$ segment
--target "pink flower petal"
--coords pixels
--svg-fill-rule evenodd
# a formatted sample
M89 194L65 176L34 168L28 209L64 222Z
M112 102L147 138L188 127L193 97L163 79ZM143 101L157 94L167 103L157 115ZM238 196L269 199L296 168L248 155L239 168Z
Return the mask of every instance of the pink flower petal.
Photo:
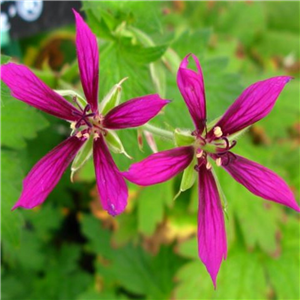
M76 20L76 44L78 61L82 85L87 101L90 104L92 112L97 113L98 109L98 89L99 67L99 54L96 36L95 36L79 14L74 10L73 10Z
M197 67L197 72L187 68L189 61L188 63L189 54L182 61L177 74L177 83L180 91L185 101L196 128L197 128L201 134L205 126L206 120L206 108L205 93L203 76L200 64L196 56L192 54L192 56Z
M1 66L1 80L10 88L12 96L30 105L59 118L71 121L76 121L78 117L73 115L74 110L80 114L80 111L58 94L52 90L35 75L30 69L25 66L12 63L8 63Z
M241 130L251 125L265 117L272 109L283 88L291 79L291 77L285 76L275 77L262 81L256 83L249 86L229 108L215 126L220 126L224 136L232 134ZM212 135L212 132L208 134Z
M225 229L223 211L218 190L216 184L215 180L211 171L206 169L205 165L202 165L199 170L199 197L198 220L198 249L199 257L206 267L212 279L213 283L216 289L216 280L219 269L223 259L226 259L227 253L226 233Z
M161 99L158 94L153 94L129 100L119 105L113 109L105 116L104 123L104 127L111 129L120 129L124 128L137 127L142 125L146 123L150 120L157 115L164 106L170 101Z
M299 212L300 212L300 208L296 201L292 192L286 183L276 174L272 171L259 164L237 155L235 155L236 159L231 161L228 165L223 165L223 168L237 181L246 187L250 191L254 194L267 200L273 201L289 207Z
M121 173L116 166L105 142L103 136L100 136L94 143L94 159L96 178L97 185L100 196L100 200L103 208L108 211L110 215L114 216L119 214L123 212L127 205L128 191L126 183Z
M73 159L78 151L84 143L84 141L77 138L78 137L73 136L61 143L39 161L33 168L24 180L23 183L23 190L19 199L13 208L22 207L28 209L30 209L44 202L47 197L59 181L65 170Z
M160 183L166 181L170 179L185 169L191 162L193 158L194 152L193 147L181 147L179 148L175 148L171 150L164 151L153 154L138 163L132 164L127 172L123 172L124 177L128 180L134 183L142 186L146 186L155 184Z

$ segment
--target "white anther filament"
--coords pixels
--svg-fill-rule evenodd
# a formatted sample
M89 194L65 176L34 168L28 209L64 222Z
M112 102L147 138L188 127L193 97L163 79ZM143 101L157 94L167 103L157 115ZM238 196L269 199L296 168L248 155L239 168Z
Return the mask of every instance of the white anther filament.
M216 164L217 166L221 166L222 165L222 161L221 158L217 158L216 160Z
M211 163L207 161L206 165L206 169L209 170L213 167L212 166Z
M216 137L220 137L224 134L223 133L220 127L218 126L216 127L215 127L213 131L215 136Z
M197 158L201 158L203 154L203 150L199 150L201 151L197 151L196 156Z

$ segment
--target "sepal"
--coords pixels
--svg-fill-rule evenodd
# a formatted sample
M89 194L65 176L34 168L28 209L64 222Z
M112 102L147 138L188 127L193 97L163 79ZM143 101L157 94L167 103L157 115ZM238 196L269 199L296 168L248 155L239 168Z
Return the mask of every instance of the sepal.
M75 96L77 100L83 109L87 104L87 103L84 97L78 93L72 90L53 90L61 96L64 97L68 96L74 98Z
M117 134L113 131L111 130L107 130L107 132L105 136L105 140L110 150L115 153L120 154L124 154L127 158L132 159L133 159L125 150L121 141Z
M92 153L93 147L93 137L91 134L90 136L85 143L78 152L71 166L71 176L70 176L72 183L73 181L73 180L75 172L79 170L86 162L90 157Z
M118 105L119 105L121 96L122 88L121 86L123 82L127 80L129 78L127 77L125 78L123 78L118 84L114 85L107 95L104 97L105 98L101 101L99 109L101 114L102 112L102 115L106 115L109 111Z
M189 189L194 185L196 178L196 173L194 167L197 163L195 159L193 159L189 166L184 170L183 175L181 181L180 188L174 199L175 200L178 198L181 193Z
M192 134L188 131L182 131L182 130L177 128L177 129L174 130L174 134L175 142L176 146L187 146L192 145L195 141L195 137L191 135Z

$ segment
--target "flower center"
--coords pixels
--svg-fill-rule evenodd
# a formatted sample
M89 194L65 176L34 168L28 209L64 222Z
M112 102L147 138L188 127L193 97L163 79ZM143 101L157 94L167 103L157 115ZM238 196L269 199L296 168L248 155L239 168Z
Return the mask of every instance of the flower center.
M91 112L91 108L89 104L86 105L84 109L81 106L78 102L76 97L74 97L73 100L77 105L79 107L80 113L77 111L73 111L73 115L77 116L78 118L79 119L71 124L71 128L75 130L75 134L73 130L73 132L77 137L81 139L81 138L88 139L92 133L92 135L95 140L100 137L101 134L106 135L107 131L104 129L103 124L104 117L102 115Z
M229 151L237 144L235 140L231 141L225 136L223 134L221 127L217 126L212 129L212 131L208 134L206 126L203 133L201 134L196 130L191 134L196 137L194 145L195 153L198 163L195 167L195 171L199 171L200 166L205 165L207 170L210 170L212 168L211 164L208 160L208 156L215 160L217 166L225 166L227 165L236 159L235 155Z

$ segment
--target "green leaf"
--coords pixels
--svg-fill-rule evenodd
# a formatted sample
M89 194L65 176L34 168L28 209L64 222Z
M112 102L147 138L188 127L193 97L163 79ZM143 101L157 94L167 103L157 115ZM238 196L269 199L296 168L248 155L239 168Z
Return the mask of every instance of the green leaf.
M205 267L199 259L190 262L184 265L179 271L176 276L179 281L179 283L175 291L175 299L224 299L225 294L227 299L265 299L267 291L266 286L266 280L262 263L258 253L247 253L238 247L231 249L227 260L223 262L218 275L217 284L217 289L213 290L213 284L209 275Z
M164 207L172 204L173 193L172 186L172 180L164 183L144 188L141 190L137 204L138 204L138 228L140 232L148 236L152 235L154 232L158 223L162 221L164 216ZM148 213L151 212L151 214Z
M2 113L1 118L2 133L1 140L1 144L15 149L20 149L26 147L26 139L32 139L37 136L37 132L46 128L49 124L47 120L39 113L35 109L24 103L12 97L8 88L7 88L3 82L1 85L1 109Z
M4 64L5 64L10 61L10 57L5 55L1 55L1 65Z
M116 279L120 284L122 286L129 291L138 295L146 295L148 299L169 299L171 294L173 278L175 271L182 265L182 260L175 256L171 248L163 247L161 249L157 256L152 257L143 251L140 247L135 247L130 245L117 251L113 264L113 273Z
M129 60L138 64L146 64L157 61L160 57L161 58L167 49L168 45L163 45L159 46L147 47L136 46L132 46L127 49L125 54L127 55L128 60Z
M278 249L278 253L274 257L270 257L266 262L266 270L271 284L276 293L278 299L299 299L300 264L300 260L299 233L299 220L296 218L290 218L287 222L283 223L282 228L283 232L282 237L282 247Z
M9 243L15 247L19 246L20 242L20 231L23 224L23 219L21 215L18 211L11 211L11 209L20 196L21 188L21 181L23 176L23 172L20 167L21 163L16 153L11 152L6 150L2 150L1 155L1 187L2 185L1 194L1 208L2 224L1 228L2 232L2 238L4 243Z
M113 257L113 251L110 244L111 234L101 226L101 221L90 215L84 214L82 215L81 216L81 230L84 235L89 241L89 246L88 248L94 252L103 256L109 259Z

